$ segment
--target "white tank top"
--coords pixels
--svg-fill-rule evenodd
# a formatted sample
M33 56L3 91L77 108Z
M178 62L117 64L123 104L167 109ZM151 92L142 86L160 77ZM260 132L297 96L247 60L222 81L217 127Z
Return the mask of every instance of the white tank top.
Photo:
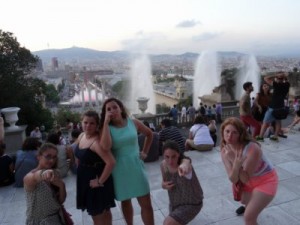
M255 171L252 176L261 176L273 170L273 166L271 162L266 158L263 152L262 151L262 155L259 163ZM252 144L256 144L253 142L249 142L245 147L243 150L243 156L246 156L250 145Z

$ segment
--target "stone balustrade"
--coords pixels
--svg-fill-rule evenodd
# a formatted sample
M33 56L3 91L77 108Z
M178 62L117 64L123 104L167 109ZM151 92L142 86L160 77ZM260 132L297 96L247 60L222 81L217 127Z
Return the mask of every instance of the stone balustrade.
M168 117L168 113L162 113L158 114L140 114L134 115L134 117L142 121L148 121L149 123L153 123L153 124L156 128L156 130L159 130L159 126L161 121L166 118L173 119ZM226 119L228 117L235 117L239 116L239 107L237 106L227 106L222 108L222 120ZM188 127L192 125L194 121L190 121L188 115L184 118L181 117L181 112L178 112L177 128L178 127Z

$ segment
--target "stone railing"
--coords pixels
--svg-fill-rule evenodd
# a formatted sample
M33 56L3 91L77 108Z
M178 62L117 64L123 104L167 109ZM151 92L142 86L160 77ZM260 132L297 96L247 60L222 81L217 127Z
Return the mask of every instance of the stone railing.
M142 121L147 121L155 126L156 130L159 130L160 128L159 126L161 121L166 118L168 118L172 120L172 118L168 116L168 113L163 113L159 114L155 114L151 115L152 114L147 114L141 115L141 114L133 116L135 117ZM239 107L237 106L226 106L228 107L223 107L222 112L222 120L226 119L228 117L235 117L239 116ZM177 127L181 128L182 127L188 127L192 126L193 122L194 121L190 121L188 115L184 118L181 117L181 112L178 112Z

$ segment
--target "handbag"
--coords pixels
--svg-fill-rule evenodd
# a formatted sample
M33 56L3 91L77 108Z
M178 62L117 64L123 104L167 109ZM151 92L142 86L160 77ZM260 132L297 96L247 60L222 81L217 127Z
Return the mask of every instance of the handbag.
M235 201L241 201L242 192L243 183L239 180L237 183L233 184L232 185L233 196Z
M254 105L253 106L251 109L251 113L255 120L260 121L260 122L263 121L265 113L267 110L267 108L263 108L262 111L263 112L260 112L258 107Z
M286 119L288 115L288 109L286 107L282 107L284 108L273 109L272 115L273 115L275 119L280 120Z
M62 216L65 223L63 224L68 225L74 225L74 223L71 217L72 215L68 212L67 211L63 205L61 207Z

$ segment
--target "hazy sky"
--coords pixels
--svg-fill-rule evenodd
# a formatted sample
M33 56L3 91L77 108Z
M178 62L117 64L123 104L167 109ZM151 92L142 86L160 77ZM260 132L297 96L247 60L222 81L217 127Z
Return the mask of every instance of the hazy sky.
M238 51L257 54L280 54L291 51L300 51L300 21L299 17L300 5L300 0L0 0L1 11L0 16L0 29L14 34L19 42L29 50L34 51L50 48L68 48L73 46L89 48L106 51L121 50L146 51L148 53L158 54L165 53L179 54L187 52L200 52L205 50Z

